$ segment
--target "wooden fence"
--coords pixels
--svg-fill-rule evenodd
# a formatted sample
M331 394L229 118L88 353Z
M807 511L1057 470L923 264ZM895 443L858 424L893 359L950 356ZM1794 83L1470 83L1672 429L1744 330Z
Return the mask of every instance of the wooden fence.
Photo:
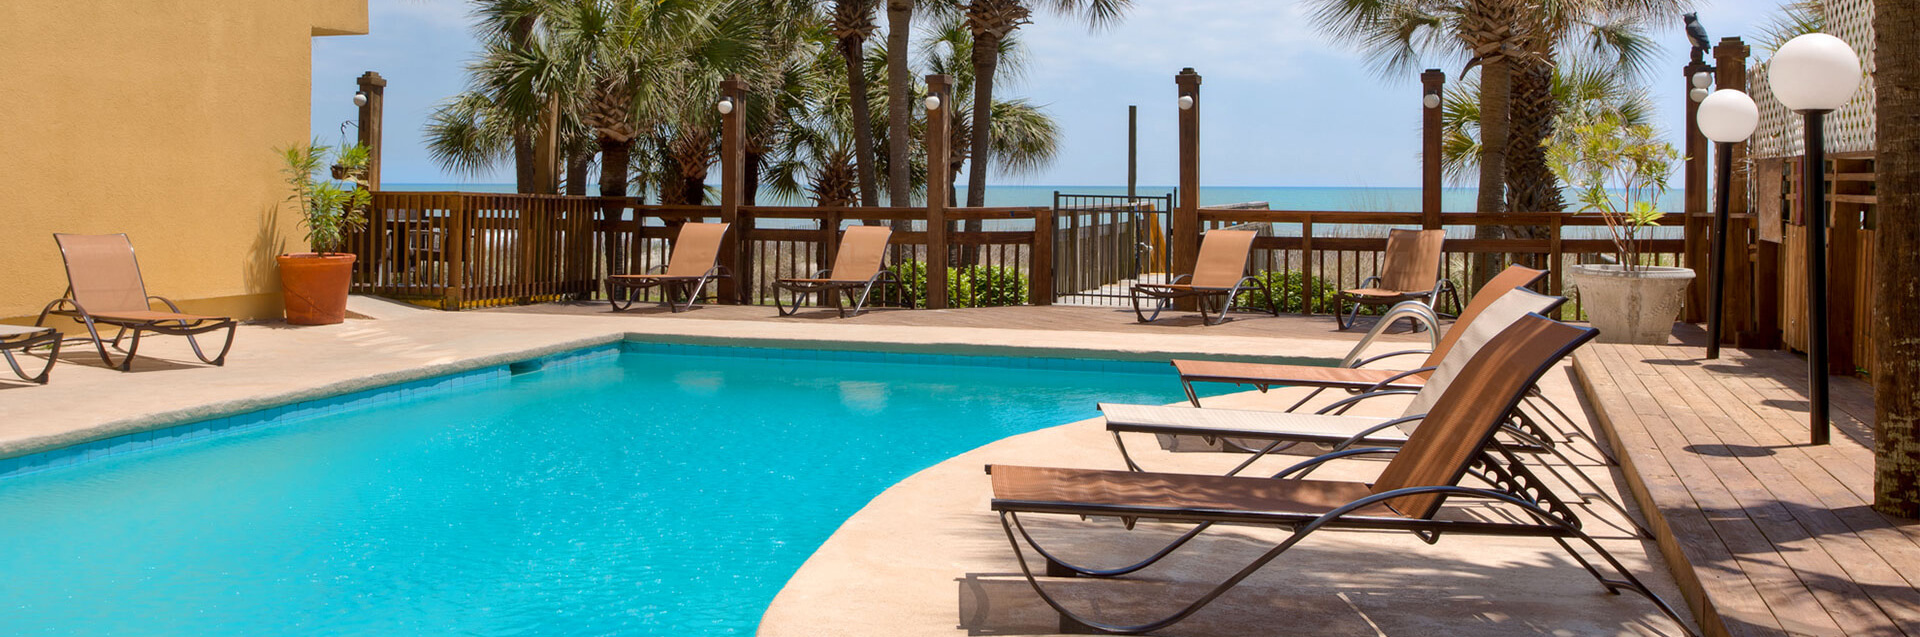
M720 206L643 206L636 199L434 192L377 192L367 228L349 236L348 250L360 256L354 278L354 291L460 309L600 297L602 280L607 273L643 272L666 263L671 237L680 222L720 219ZM949 230L943 246L928 246L927 211L921 208L799 207L742 206L736 214L734 235L740 255L738 272L728 286L709 292L746 303L769 303L776 278L809 276L831 264L839 230L852 224L883 224L895 227L887 267L926 261L928 249L948 249L950 265L978 265L1014 272L1026 279L1026 303L1043 305L1080 290L1055 289L1056 232L1064 231L1051 208L958 208L944 210L944 218L957 228L966 220L983 220L982 231ZM1322 211L1200 210L1201 227L1261 226L1252 270L1298 272L1332 287L1351 288L1380 269L1387 227L1422 227L1422 214ZM1519 262L1552 269L1540 292L1562 294L1565 267L1614 251L1599 216L1576 214L1446 214L1441 222L1456 238L1447 240L1445 274L1463 286L1472 279L1473 255L1492 254L1496 264ZM1681 265L1682 239L1661 237L1646 244L1655 263ZM1529 238L1474 239L1470 228L1491 225L1536 228ZM1300 313L1331 312L1309 294ZM980 268L954 268L956 276L979 276ZM1681 216L1670 214L1665 223L1676 226Z
M681 222L721 219L721 207L641 205L636 199L466 193L376 191L366 228L348 236L347 251L357 254L353 291L459 309L601 297L603 277L609 273L643 272L666 263L670 240ZM750 303L770 303L776 278L810 276L831 264L841 228L859 224L885 224L895 228L885 265L890 268L925 259L928 239L925 208L739 207L733 235L742 255L731 283L709 294L733 293L731 297ZM1028 303L1051 304L1054 295L1050 277L1031 276L1033 272L1052 272L1052 215L1050 208L960 208L944 211L948 221L986 220L990 228L977 232L949 231L947 243L967 263L1011 270L1028 279Z

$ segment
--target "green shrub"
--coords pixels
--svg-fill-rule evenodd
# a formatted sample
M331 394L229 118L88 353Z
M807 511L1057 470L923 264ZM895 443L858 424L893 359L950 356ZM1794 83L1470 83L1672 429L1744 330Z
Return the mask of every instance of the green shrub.
M1261 271L1253 276L1258 279L1264 279L1278 297L1278 304L1280 312L1299 313L1305 310L1304 300L1312 297L1316 311L1325 312L1330 310L1338 290L1335 285L1317 277L1310 279L1300 271ZM1252 289L1241 296L1235 306L1239 309L1264 311L1267 307L1267 292L1256 283Z
M947 272L948 307L956 308L1010 306L1027 304L1029 297L1028 279L1015 268L1003 266L975 265L959 268L948 267ZM920 261L909 261L890 267L890 271L904 283L906 297L917 307L924 307L926 295L926 265Z

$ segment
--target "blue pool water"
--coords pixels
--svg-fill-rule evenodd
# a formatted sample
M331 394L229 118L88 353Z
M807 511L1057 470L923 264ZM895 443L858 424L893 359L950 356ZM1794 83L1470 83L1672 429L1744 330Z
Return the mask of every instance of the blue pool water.
M905 364L869 354L847 361L765 359L725 350L693 348L695 355L639 351L511 377L275 427L252 429L0 480L0 634L103 635L460 634L466 635L749 634L785 580L842 521L890 484L948 457L1005 436L1093 416L1095 401L1172 402L1181 396L1165 363L1053 363L1054 369L1026 369L1018 359L989 359L990 364Z

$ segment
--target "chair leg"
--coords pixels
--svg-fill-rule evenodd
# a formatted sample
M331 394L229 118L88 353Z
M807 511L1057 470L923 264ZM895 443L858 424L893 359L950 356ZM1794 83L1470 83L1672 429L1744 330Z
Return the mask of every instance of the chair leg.
M210 359L205 356L194 335L185 335L192 350L201 361L215 366L224 366L224 360L230 351L237 328L237 323L229 320L226 326L227 330L226 337L219 353L216 357ZM137 347L138 339L138 331L135 331L135 347ZM129 360L131 357L131 352L129 352Z
M37 375L29 375L14 357L11 350L0 350L0 357L4 357L14 373L22 379L32 383L45 384L49 382L51 369L57 361L61 343L60 336L56 333L51 337L47 363ZM28 353L37 343L31 343L20 349L22 354Z

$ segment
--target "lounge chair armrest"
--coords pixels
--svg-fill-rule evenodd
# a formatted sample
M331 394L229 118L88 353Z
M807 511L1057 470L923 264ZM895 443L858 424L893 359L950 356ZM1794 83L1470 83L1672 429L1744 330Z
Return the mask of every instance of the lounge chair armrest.
M1395 427L1404 423L1423 420L1427 414L1417 414L1394 419L1366 428L1334 446L1334 450L1338 451L1346 449L1372 435L1389 427Z
M1191 274L1179 274L1170 279L1167 283L1170 284L1178 284L1184 281L1191 279Z
M176 314L182 313L178 305L174 302L164 297L155 295L147 297L149 302L158 301L168 307L170 311Z
M646 269L645 273L651 274L658 273L664 273L669 265L665 264L657 264Z
M1367 389L1364 393L1380 391L1400 380L1418 374L1435 371L1438 367L1430 366L1405 371L1395 374Z
M1411 395L1419 393L1413 390L1384 390L1360 394L1339 400L1320 409L1316 414L1325 415L1329 413L1342 414L1352 406L1364 400L1379 397L1393 395Z
M1432 350L1423 350L1416 349L1412 350L1404 350L1386 353L1359 360L1347 367L1359 368L1383 360L1399 356L1414 355L1430 355Z
M1378 284L1383 280L1377 275L1375 276L1369 276L1362 279L1358 287L1363 288L1368 288Z
M1364 455L1389 454L1397 453L1399 448L1357 448L1336 451L1313 457L1290 466L1270 477L1274 479L1302 479L1316 467L1324 463L1334 460Z

